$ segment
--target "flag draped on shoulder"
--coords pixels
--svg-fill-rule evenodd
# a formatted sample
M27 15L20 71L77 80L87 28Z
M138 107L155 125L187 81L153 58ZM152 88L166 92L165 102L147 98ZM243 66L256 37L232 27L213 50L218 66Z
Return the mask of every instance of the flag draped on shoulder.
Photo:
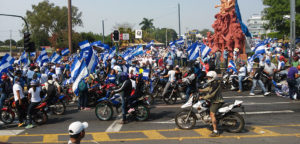
M62 56L65 56L69 54L70 53L69 48L65 48L67 49L63 49L61 52Z
M72 86L72 89L74 93L78 96L79 91L78 86L79 88L79 82L83 79L88 76L88 71L86 63L83 61L82 61L79 68L77 72L78 74Z

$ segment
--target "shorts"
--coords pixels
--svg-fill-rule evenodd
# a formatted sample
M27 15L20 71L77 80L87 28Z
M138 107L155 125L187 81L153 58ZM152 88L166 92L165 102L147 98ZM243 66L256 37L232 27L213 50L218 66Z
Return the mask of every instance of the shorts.
M212 103L210 107L210 112L216 113L218 109L222 106L222 103Z

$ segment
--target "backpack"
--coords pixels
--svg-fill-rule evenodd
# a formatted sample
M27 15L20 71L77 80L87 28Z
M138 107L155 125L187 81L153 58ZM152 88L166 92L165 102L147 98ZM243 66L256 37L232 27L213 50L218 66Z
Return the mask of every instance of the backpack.
M81 80L79 84L79 91L82 92L87 90L88 89L87 85L84 80Z
M48 86L47 97L51 98L56 96L56 86L54 85L54 81L51 85L48 81Z

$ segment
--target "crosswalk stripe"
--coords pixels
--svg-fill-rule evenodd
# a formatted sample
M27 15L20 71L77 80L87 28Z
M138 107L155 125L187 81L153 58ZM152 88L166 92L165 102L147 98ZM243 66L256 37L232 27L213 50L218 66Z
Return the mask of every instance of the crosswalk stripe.
M294 113L294 111L290 110L282 110L280 111L264 111L250 112L246 112L246 115L261 114L271 114L274 113L272 114L277 113ZM244 114L244 112L239 112L240 114Z

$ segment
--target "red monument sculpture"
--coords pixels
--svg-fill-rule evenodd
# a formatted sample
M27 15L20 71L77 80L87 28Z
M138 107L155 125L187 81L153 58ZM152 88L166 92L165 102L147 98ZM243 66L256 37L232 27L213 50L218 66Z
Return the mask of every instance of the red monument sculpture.
M215 52L220 49L223 53L224 48L227 47L229 52L229 58L232 58L233 50L238 47L240 55L241 54L245 54L245 36L241 28L241 26L237 19L237 17L235 11L235 0L220 0L221 4L220 5L216 5L215 8L221 7L220 8L220 12L214 16L216 19L212 25L213 30L214 28L214 32L213 36L209 31L207 34L207 39L202 41L205 43L205 44L212 48L212 52Z

